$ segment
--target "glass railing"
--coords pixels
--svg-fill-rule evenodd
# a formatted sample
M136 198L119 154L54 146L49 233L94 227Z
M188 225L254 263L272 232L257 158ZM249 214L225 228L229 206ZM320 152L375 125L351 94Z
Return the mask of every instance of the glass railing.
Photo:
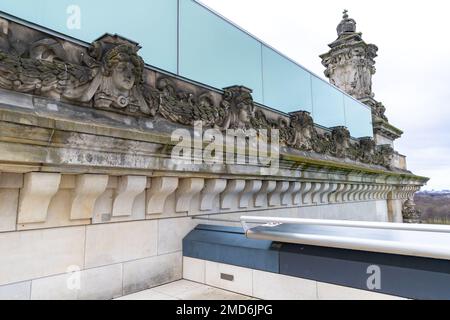
M266 106L288 113L293 111L304 110L311 112L316 123L324 127L347 126L354 138L373 136L372 121L370 108L349 96L231 23L193 0L134 0L122 1L100 0L0 0L0 10L24 20L32 22L86 42L92 42L106 32L119 34L132 40L138 41L142 47L141 54L146 63L167 71L219 89L234 85L244 85L254 90L254 100Z

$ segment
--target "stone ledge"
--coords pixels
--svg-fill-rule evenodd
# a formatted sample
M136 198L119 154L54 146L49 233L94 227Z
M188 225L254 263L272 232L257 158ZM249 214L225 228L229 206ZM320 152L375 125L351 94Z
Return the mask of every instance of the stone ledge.
M156 134L125 127L123 124L118 124L84 123L80 121L68 120L63 120L59 117L52 119L36 115L32 113L23 113L11 110L0 110L0 118L7 122L2 122L2 134L1 143L4 157L0 161L27 163L44 163L48 165L59 165L63 162L73 166L121 167L132 171L134 166L127 165L118 161L113 161L114 153L127 155L130 149L135 150L135 158L134 163L139 162L146 163L142 157L168 157L164 152L164 145L173 145L169 134ZM382 168L370 166L343 159L335 159L298 151L287 148L283 148L281 153L282 167L291 167L296 166L304 169L327 168L348 173L356 172L368 174L382 175L415 180L422 184L427 182L428 178L416 176L406 171L388 171ZM200 172L207 166L195 165L190 169L180 167L182 171L190 170ZM105 159L102 161L95 161L95 159ZM165 170L170 166L167 162ZM128 156L131 162L133 158Z
M249 177L218 177L211 176L204 179L193 174L190 178L180 179L174 176L142 176L136 177L89 174L73 175L36 172L25 175L34 178L21 187L17 183L22 181L22 175L5 175L4 185L16 187L11 189L1 189L3 196L9 195L8 202L0 203L4 213L4 224L0 226L0 231L26 230L131 221L152 220L202 215L242 214L246 212L276 210L285 209L291 211L295 209L300 213L302 208L313 206L325 206L365 202L388 201L393 212L399 211L391 203L398 201L400 208L406 200L411 200L420 187L419 185L372 182L363 179L358 182L346 180L316 180L300 178L282 181L275 179L256 180ZM122 200L121 216L115 216L113 211L117 209L119 195L125 191L123 182L131 178L137 178L139 183L130 196ZM20 192L21 196L19 210L17 210L17 196ZM54 186L49 190L48 176L52 179ZM397 213L392 213L393 216L399 218ZM35 189L40 191L33 196ZM39 186L46 185L46 190Z

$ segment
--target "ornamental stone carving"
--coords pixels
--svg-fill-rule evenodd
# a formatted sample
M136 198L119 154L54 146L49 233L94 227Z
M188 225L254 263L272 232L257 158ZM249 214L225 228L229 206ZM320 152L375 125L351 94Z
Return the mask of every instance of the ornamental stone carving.
M387 122L389 122L389 121L386 115L385 116L386 110L386 109L382 102L378 102L372 109L372 113L374 118L379 118Z
M383 104L375 99L375 95L372 90L372 76L376 73L375 62L377 55L378 49L376 45L366 43L362 38L362 33L356 32L356 20L349 18L347 10L345 10L343 18L337 28L338 39L329 45L330 49L327 53L321 55L322 63L325 67L325 76L329 78L330 83L336 86L371 108L374 127L374 132L377 137L376 141L380 144L388 143L392 144L396 139L400 138L403 132L390 124L386 114L386 109Z
M110 109L133 114L140 113L153 116L156 112L157 106L143 85L144 62L137 54L139 47L135 44L117 36L106 35L93 43L87 53L81 53L79 64L66 61L67 55L61 43L54 39L42 39L30 45L24 54L20 55L10 53L5 50L0 50L0 88L47 97L63 101L105 109Z
M255 107L252 95L252 90L242 86L233 86L224 89L223 99L221 105L226 112L225 122L219 127L222 129L251 129L251 120L255 115Z
M205 128L244 130L254 129L279 130L280 144L289 148L326 155L342 159L346 158L364 163L389 167L393 157L393 150L383 147L374 147L373 142L368 140L354 141L345 127L336 127L329 131L316 129L311 113L304 111L293 112L288 115L270 115L261 107L256 106L252 96L252 90L243 86L234 86L225 88L221 97L214 93L205 89L196 90L191 86L185 86L171 76L160 76L153 81L149 81L142 58L137 54L140 49L139 44L116 35L105 35L97 40L88 48L76 47L56 38L52 38L40 33L29 44L13 37L9 32L8 25L0 24L0 88L44 97L84 107L90 107L133 116L152 118L160 118L176 124L191 127L200 121ZM343 35L349 33L353 22L349 19L340 29Z
M135 113L139 112L150 115L155 115L157 109L150 100L150 105L144 98L143 76L144 68L144 63L141 57L137 53L139 47L116 36L111 36L107 35L94 43L90 50L90 56L96 60L92 63L100 63L100 71L93 81L85 98L91 100L91 95L94 91L94 107L104 109L115 109L127 111L130 113ZM75 99L79 97L75 95Z
M166 119L183 125L192 126L197 122L201 121L204 126L209 127L214 127L216 124L224 121L226 116L226 110L214 105L212 98L206 93L201 95L197 98L193 93L188 92L178 91L174 82L168 78L163 78L158 81L157 87L160 97L160 101L159 114Z
M290 138L287 142L288 145L295 148L307 151L313 150L313 139L315 131L314 130L314 122L309 112L303 111L296 112L290 113L290 124L292 133Z
M327 53L321 56L323 65L326 67L325 75L329 78L331 83L358 99L374 96L372 89L372 76L376 73L375 64L378 48L374 45L365 43L362 39L362 34L356 32L356 21L350 18L345 10L343 18L337 29L338 35L338 39L330 45L331 50Z
M404 203L402 211L404 223L419 224L421 223L421 212L416 208L416 204L412 200L408 200Z
M350 141L351 137L350 133L346 127L334 127L332 133L332 148L331 153L336 156L340 158L342 158L346 156L347 152L351 145L350 146Z
M367 138L363 138L359 139L360 152L357 155L358 159L363 162L368 163L372 162L375 155L376 145L375 141L371 138L369 137L365 137Z

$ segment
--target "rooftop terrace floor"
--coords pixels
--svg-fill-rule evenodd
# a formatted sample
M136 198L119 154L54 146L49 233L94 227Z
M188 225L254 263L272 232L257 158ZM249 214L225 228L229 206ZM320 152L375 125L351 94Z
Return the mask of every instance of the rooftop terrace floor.
M199 300L197 301L206 300L255 300L255 298L250 297L201 284L185 280L181 280L172 283L140 292L122 297L115 300Z

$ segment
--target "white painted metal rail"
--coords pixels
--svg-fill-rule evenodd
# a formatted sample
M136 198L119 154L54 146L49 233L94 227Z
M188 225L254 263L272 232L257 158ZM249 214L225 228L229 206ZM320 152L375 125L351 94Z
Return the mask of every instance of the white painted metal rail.
M242 216L241 221L249 239L269 240L279 242L318 246L363 251L403 255L450 260L450 226L431 225L367 222L325 220ZM249 224L255 224L255 227L249 227Z

